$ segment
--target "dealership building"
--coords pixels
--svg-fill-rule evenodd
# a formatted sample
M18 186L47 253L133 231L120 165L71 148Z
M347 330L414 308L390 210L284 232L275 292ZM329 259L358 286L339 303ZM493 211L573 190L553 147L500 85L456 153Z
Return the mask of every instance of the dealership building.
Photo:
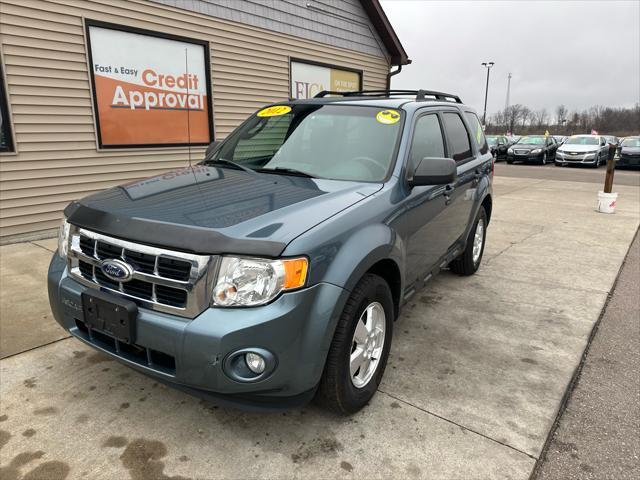
M151 176L201 160L208 142L221 139L262 105L290 98L308 98L323 90L385 89L392 74L411 62L377 0L0 0L0 239L2 243L48 235L58 226L63 208L71 201L107 187Z

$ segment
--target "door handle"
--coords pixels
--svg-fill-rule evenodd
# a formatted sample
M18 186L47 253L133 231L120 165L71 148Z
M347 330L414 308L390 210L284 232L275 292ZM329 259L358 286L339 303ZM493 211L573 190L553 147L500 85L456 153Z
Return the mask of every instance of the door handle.
M455 185L453 184L448 184L444 186L445 194L446 195L450 195L453 190L455 189Z

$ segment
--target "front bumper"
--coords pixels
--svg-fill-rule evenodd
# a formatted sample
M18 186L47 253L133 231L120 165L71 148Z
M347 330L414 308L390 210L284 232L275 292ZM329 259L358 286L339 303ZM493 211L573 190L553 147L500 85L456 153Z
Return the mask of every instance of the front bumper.
M532 153L523 154L509 153L507 155L507 159L513 161L525 161L523 162L532 161L540 161L543 157L543 153L531 154Z
M252 408L289 408L310 400L320 379L336 324L348 295L346 290L331 284L322 283L297 291L284 294L270 304L260 307L231 309L209 308L192 320L139 307L136 323L137 332L135 346L124 345L102 334L90 336L84 324L81 296L84 291L94 291L67 276L66 263L55 253L49 269L48 282L50 304L56 321L74 336L87 344L152 377L186 391L219 400L223 404ZM264 379L252 382L242 382L232 379L223 369L227 356L241 348L264 348L275 356L277 364L272 373Z
M558 152L556 152L555 162L559 164L583 164L592 165L596 162L596 158L597 154L593 153L585 154L579 154L573 155L569 154L565 154Z
M640 156L635 155L635 156L622 155L616 159L616 166L627 167L625 166L636 167L640 167Z

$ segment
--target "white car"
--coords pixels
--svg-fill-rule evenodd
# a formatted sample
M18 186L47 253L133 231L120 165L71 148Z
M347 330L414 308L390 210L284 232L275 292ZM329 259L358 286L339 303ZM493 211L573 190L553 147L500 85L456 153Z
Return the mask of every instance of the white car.
M556 152L555 163L556 166L561 166L569 164L582 164L589 165L595 168L602 164L606 163L608 156L608 145L605 137L598 135L573 135L566 139L566 141L560 146Z

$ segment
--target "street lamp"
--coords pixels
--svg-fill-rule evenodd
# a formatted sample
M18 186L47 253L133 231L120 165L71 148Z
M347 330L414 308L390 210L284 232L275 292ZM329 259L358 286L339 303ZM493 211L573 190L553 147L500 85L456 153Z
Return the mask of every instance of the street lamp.
M481 66L484 66L487 70L486 86L485 95L484 107L483 120L483 126L487 125L486 124L486 116L487 104L488 88L489 80L490 68L496 63L492 62L482 62Z

